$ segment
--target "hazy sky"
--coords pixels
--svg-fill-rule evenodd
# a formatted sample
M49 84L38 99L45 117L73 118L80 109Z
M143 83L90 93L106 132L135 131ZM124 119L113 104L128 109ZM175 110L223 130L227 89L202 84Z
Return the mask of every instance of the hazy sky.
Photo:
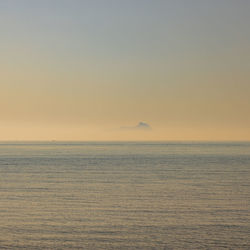
M87 0L0 0L0 140L166 140L250 140L250 1L244 0ZM119 127L135 127L139 122L147 122L153 129L149 131L137 129L124 130Z

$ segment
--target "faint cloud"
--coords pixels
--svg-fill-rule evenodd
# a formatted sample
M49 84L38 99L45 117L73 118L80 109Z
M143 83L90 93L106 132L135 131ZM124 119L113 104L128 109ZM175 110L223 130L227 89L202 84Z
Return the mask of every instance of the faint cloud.
M152 130L151 126L147 123L145 122L139 122L136 126L126 127L122 127L119 129L126 130Z

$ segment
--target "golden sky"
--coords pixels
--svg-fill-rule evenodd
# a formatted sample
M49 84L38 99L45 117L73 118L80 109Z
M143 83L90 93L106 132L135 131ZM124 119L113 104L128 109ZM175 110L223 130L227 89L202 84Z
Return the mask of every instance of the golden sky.
M89 1L68 0L42 1L0 1L0 140L250 140L250 14L250 2L242 0L200 1L196 0L184 1L139 0L117 1L112 0L102 1L95 0ZM139 122L147 122L153 130L134 129ZM122 129L128 126L132 129Z

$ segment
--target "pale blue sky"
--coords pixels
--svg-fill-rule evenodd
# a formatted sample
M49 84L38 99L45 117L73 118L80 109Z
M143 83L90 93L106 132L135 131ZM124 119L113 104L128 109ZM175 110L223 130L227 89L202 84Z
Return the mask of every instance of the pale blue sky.
M11 123L14 131L22 123L45 125L63 124L67 125L110 128L122 126L132 126L140 121L145 121L162 131L150 137L168 139L174 127L174 132L194 129L197 133L183 134L183 138L209 139L206 134L207 128L213 128L214 134L211 138L219 138L220 131L229 131L223 138L241 139L250 138L249 98L250 94L250 14L250 1L216 0L182 0L177 1L145 0L93 0L89 1L65 0L1 0L0 5L0 63L1 83L0 90L2 123Z

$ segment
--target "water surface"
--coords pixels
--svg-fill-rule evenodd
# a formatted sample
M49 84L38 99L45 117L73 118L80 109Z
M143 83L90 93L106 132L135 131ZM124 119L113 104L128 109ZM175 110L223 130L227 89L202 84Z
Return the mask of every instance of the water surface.
M240 249L250 249L250 143L166 143L84 142L1 142L0 147L0 249L6 249L107 249L217 249L221 248Z

